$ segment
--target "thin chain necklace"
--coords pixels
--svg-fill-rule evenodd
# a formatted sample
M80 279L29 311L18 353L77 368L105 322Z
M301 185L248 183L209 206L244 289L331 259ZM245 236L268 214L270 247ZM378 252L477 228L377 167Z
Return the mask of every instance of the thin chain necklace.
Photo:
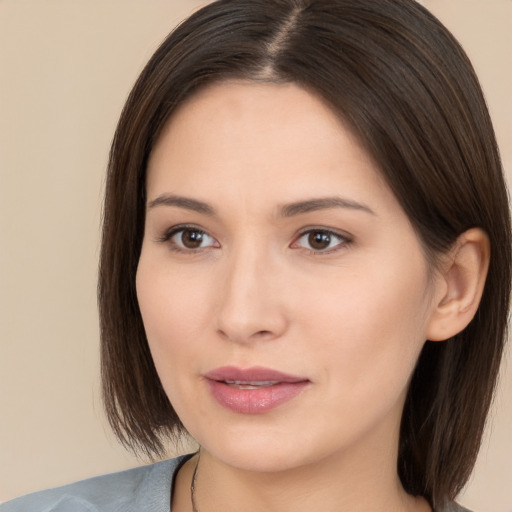
M200 456L200 451L198 451L198 457L193 474L191 483L190 488L190 494L192 507L192 511L195 512L199 512L196 504L195 497L195 491L196 481Z

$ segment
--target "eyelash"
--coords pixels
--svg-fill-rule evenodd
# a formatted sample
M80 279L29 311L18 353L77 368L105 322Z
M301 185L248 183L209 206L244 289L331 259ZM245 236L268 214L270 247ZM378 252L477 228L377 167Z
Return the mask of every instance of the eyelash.
M343 248L347 248L353 241L351 237L346 234L323 228L319 228L311 227L302 231L292 244L292 246L298 243L301 239L307 235L314 233L327 236L331 238L336 238L340 241L335 246L329 249L318 250L305 248L309 254L325 255L333 253L338 251Z
M304 248L309 254L316 255L324 255L336 252L351 245L353 240L350 236L328 229L311 227L301 231L291 244L292 249L305 236L314 233L326 236L331 238L336 238L340 241L335 246L329 249L317 250ZM164 235L158 238L156 242L165 243L169 243L170 249L176 252L188 254L197 253L211 246L194 248L184 248L171 240L175 235L189 231L196 233L202 236L206 236L214 240L207 232L193 225L177 225L167 230ZM213 245L216 249L221 245Z
M189 249L180 246L175 242L172 241L172 238L179 233L183 233L187 231L193 232L204 236L205 235L213 239L207 232L195 226L191 225L178 225L174 226L166 231L163 236L158 238L157 241L163 243L169 243L170 249L177 252L188 254L196 253L200 251L205 248Z

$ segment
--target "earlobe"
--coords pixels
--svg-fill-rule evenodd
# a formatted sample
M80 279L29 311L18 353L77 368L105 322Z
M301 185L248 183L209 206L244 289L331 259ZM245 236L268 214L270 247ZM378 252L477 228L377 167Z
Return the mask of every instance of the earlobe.
M461 234L448 254L437 277L436 293L426 334L427 338L432 341L442 341L446 340L462 331L470 323L478 308L485 284L490 258L490 249L489 240L485 232L478 228L473 228Z

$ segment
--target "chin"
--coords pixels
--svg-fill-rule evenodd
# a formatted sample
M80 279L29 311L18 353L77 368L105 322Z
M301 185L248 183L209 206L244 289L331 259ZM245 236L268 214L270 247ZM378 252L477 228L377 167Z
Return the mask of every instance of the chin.
M229 433L225 431L218 435L208 435L203 439L199 432L196 439L204 451L208 452L214 458L231 467L247 471L261 473L273 473L282 472L314 464L330 455L333 446L324 446L324 440L319 438L317 442L309 436L305 438L303 431L295 433L289 432L256 431L256 429L244 429L239 432L230 429Z
M264 429L248 428L238 430L233 428L218 430L223 427L218 427L216 432L208 431L205 436L200 432L190 432L204 451L208 452L214 458L229 466L246 471L267 473L284 471L301 464L297 448L298 444L297 438L288 434L265 431Z

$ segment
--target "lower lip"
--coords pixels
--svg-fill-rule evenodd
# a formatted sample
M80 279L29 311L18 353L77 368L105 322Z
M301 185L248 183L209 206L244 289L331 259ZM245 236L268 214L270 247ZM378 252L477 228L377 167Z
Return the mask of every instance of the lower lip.
M208 379L207 382L213 396L219 404L234 412L244 414L261 414L273 409L287 402L295 397L299 394L309 385L309 381L292 382L284 382L269 386L252 389L243 389L231 386L221 381L217 381Z

